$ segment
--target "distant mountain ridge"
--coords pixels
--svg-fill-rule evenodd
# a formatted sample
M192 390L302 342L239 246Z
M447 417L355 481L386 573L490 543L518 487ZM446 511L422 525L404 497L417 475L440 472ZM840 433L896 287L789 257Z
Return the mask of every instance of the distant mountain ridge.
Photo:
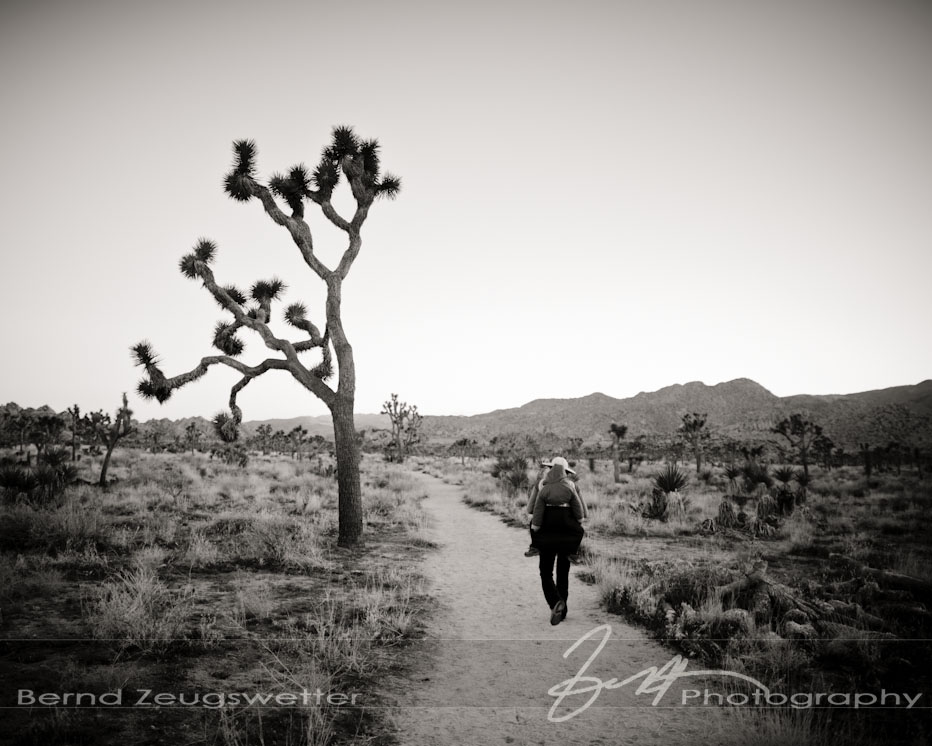
M709 430L737 438L760 436L782 418L798 411L822 426L838 446L853 447L862 442L883 446L892 441L919 447L932 446L932 379L916 384L842 395L797 395L780 398L753 380L741 378L711 386L695 381L619 399L598 392L574 399L537 399L518 407L469 416L424 416L422 431L424 438L448 443L463 437L485 440L507 433L550 433L563 437L578 437L588 440L606 439L610 423L627 424L629 435L669 435L678 428L686 412L707 413ZM274 431L304 427L310 434L332 439L332 424L328 415L245 421L242 428L250 435L261 425L270 425ZM357 429L388 429L390 424L387 415L358 413L354 416ZM146 421L144 427L166 426L180 434L188 423L197 422L209 429L209 420L198 417L174 421L163 419ZM0 405L0 412L21 410L17 404Z
M842 395L801 395L778 397L756 382L742 378L710 386L700 382L673 385L624 399L617 399L598 392L577 399L539 399L519 407L466 417L424 417L424 435L435 438L490 437L508 432L551 432L559 436L574 436L588 440L607 435L608 426L613 422L629 426L629 436L670 434L680 426L683 415L689 412L707 413L710 430L739 438L765 434L774 423L797 411L823 426L827 435L840 445L853 446L860 442L884 444L895 440L916 445L932 444L932 379L913 385Z

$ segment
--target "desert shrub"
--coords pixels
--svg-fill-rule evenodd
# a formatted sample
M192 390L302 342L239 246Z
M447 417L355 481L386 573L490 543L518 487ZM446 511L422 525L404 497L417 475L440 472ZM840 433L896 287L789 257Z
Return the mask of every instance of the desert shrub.
M226 445L212 449L211 454L211 458L215 458L228 465L234 465L245 469L249 462L249 457L248 452L245 447L239 444L226 444Z
M64 491L77 477L77 471L68 460L67 452L63 449L50 449L42 455L35 467L28 467L16 464L6 464L0 467L0 491L8 501L23 499L33 504L47 504L58 499Z
M773 479L769 472L768 467L753 460L749 460L741 467L742 487L746 494L753 494L761 491L765 489L770 489L773 485Z
M726 492L733 494L738 491L738 481L742 475L741 468L735 464L730 464L724 468L724 475L728 482Z
M107 543L108 527L98 506L92 505L80 505L71 501L55 511L40 512L43 516L40 520L43 527L48 549L65 550L79 550L101 547Z
M24 506L15 506L0 513L0 544L6 551L23 551L44 546L44 539L36 511Z
M527 472L527 460L524 456L512 455L499 455L491 468L491 474L499 483L508 496L514 497L523 489L527 489L529 485L529 480Z
M112 641L122 650L135 649L143 653L160 653L186 639L186 621L191 605L191 593L185 590L172 590L159 579L153 568L144 566L119 574L114 580L103 584L86 613L95 637Z
M202 530L193 530L188 539L187 545L184 550L183 559L184 564L191 568L203 568L208 567L214 564L218 561L220 554L219 550L215 544L206 536Z

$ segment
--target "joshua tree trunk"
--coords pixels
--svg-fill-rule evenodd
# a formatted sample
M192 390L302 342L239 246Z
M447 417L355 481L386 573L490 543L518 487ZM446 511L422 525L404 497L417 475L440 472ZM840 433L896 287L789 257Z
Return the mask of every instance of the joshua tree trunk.
M351 546L359 543L362 537L363 525L361 486L359 467L360 454L354 423L353 398L339 397L332 408L337 468L338 494L338 518L339 522L338 545L343 546Z
M112 454L119 440L133 432L132 417L132 412L129 408L127 396L124 392L122 399L122 405L117 411L115 420L111 426L109 417L100 420L98 426L98 435L104 442L107 448L103 462L98 485L102 488L107 488L107 474Z
M612 446L611 448L613 467L613 479L616 484L621 483L621 464L620 443L620 439L617 434L613 434Z
M626 436L628 428L626 425L619 425L612 423L609 429L612 441L613 478L615 483L621 483L620 448L620 442Z
M107 486L107 474L112 454L116 444L115 440L112 442L108 442L106 451L102 465L99 481L99 487L104 488Z

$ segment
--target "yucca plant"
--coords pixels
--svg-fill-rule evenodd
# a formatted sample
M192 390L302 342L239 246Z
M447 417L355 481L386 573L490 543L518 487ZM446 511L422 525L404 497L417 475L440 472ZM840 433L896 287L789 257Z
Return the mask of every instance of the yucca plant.
M796 497L797 502L805 504L808 493L808 489L811 484L811 476L806 470L799 470L794 473L794 479L798 486Z
M767 466L759 463L756 461L750 460L745 463L741 469L743 480L743 489L748 494L760 493L773 486L773 479L770 474Z
M738 490L738 481L742 474L741 468L735 464L730 464L724 468L724 474L728 481L727 494L735 494Z
M776 481L780 482L783 488L788 488L790 482L794 480L796 473L792 467L783 466L774 470L773 477Z
M654 490L666 494L677 492L688 484L688 477L686 473L679 468L677 464L668 463L653 477L653 482Z
M653 478L653 493L650 501L643 513L646 518L664 520L685 518L686 511L688 504L687 500L679 491L688 484L688 475L675 464L669 462Z
M17 465L3 465L0 469L0 489L9 500L13 500L22 495L28 496L40 485L34 470Z
M790 484L796 477L796 473L794 469L786 465L775 470L773 476L780 485L775 492L776 506L780 513L788 515L794 512L797 494L790 488Z

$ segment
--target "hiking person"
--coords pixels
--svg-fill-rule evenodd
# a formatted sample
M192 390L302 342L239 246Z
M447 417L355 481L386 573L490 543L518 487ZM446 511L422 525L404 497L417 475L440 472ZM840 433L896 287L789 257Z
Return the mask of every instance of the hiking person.
M576 472L571 468L564 457L556 457L551 460L542 462L535 480L530 489L527 510L530 525L530 518L534 511L535 504L545 477L551 467L556 463L562 465L579 498L583 513L583 519L588 518L588 509L580 496ZM534 542L535 535L529 524L530 545L523 555L527 557L537 556L539 552ZM569 557L572 564L580 564L579 554L574 554Z
M551 610L550 623L556 625L563 621L567 614L568 587L570 556L577 552L584 533L580 521L584 515L584 507L572 481L567 476L564 458L554 458L551 467L543 480L534 505L531 526L535 545L539 552L539 569L543 594ZM556 564L556 580L554 580L554 568Z

